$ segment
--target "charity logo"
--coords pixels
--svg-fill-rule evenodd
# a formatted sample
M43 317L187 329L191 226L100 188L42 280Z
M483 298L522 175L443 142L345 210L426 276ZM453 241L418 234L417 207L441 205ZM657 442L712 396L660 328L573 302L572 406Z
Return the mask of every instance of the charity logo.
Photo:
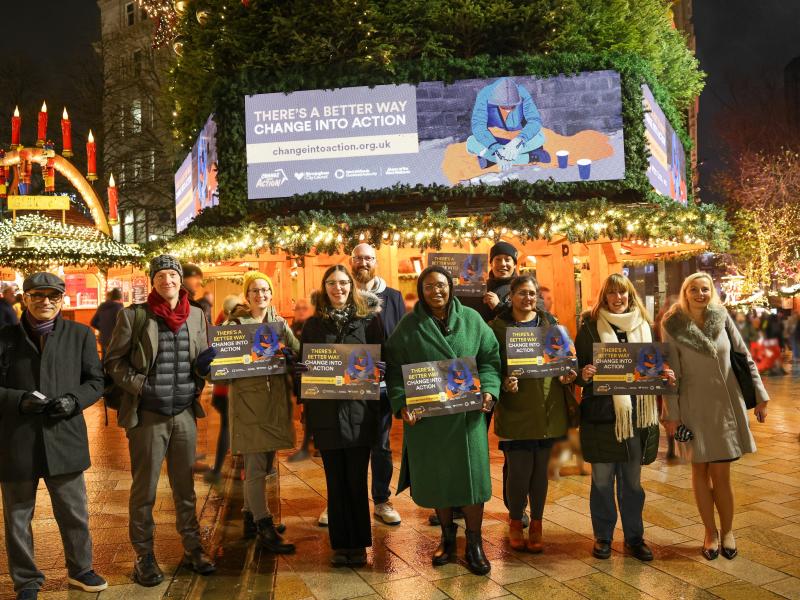
M283 169L279 168L272 171L265 172L261 174L256 184L256 188L268 188L279 187L289 180Z

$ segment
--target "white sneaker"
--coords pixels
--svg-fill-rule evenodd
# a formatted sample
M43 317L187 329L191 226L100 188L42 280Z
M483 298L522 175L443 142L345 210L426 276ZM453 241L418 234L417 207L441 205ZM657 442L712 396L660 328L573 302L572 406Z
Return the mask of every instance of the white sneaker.
M318 519L318 525L321 527L327 527L328 525L328 511L327 506L322 513L320 515Z
M393 507L389 501L383 503L375 504L374 509L374 516L385 524L393 526L401 524L401 518L398 512Z

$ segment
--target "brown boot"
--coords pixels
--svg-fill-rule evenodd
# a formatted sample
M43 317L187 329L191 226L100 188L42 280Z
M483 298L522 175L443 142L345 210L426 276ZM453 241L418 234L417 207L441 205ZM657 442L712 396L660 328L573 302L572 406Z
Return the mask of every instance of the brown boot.
M540 553L543 551L542 534L542 520L531 520L529 532L529 538L527 542L527 550L532 553Z
M518 551L523 551L526 549L526 545L523 532L523 524L521 520L510 519L509 524L509 543L512 549Z

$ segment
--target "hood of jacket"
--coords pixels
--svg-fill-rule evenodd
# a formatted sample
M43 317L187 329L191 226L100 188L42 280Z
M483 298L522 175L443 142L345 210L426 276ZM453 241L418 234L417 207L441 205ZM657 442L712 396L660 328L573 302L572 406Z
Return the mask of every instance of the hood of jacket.
M239 304L234 309L227 320L228 323L255 321L252 316L248 304ZM279 318L278 312L274 306L270 305L267 310L264 320L264 322L270 322L277 321Z
M705 323L702 329L687 315L681 310L675 310L664 319L663 326L667 333L678 342L683 344L701 353L715 357L717 356L715 341L725 327L728 316L727 311L723 306L710 305L707 309Z
M382 301L377 294L370 291L360 291L360 292L366 303L369 311L365 318L371 318L381 312L382 308ZM315 310L315 315L319 316L323 316L324 305L320 301L320 294L318 290L313 290L310 296L310 301Z

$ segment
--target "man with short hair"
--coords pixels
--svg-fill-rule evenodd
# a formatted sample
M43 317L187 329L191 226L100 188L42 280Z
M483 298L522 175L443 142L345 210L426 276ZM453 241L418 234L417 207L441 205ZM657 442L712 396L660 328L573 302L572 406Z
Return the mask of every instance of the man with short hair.
M381 427L379 437L371 452L372 484L372 495L374 503L374 514L376 518L388 525L399 525L402 519L389 500L391 493L389 487L393 470L392 457L389 438L392 424L392 413L385 385L382 381L380 397L380 421ZM360 289L374 293L381 299L382 306L381 315L387 339L405 313L405 304L401 293L397 290L387 286L386 281L376 274L378 263L375 250L370 244L361 243L352 250L350 261L351 271L356 284Z
M31 523L34 512L39 481L43 479L50 495L53 512L63 542L69 585L90 592L99 592L107 587L107 582L94 572L86 487L83 472L91 466L87 433L83 411L96 402L102 394L104 379L93 332L87 326L60 317L65 289L64 281L53 274L41 272L29 276L23 283L25 309L20 323L0 328L0 440L0 484L4 509L5 541L10 574L18 600L36 599L46 577L35 565Z
M0 298L0 327L7 325L15 325L19 322L16 311L14 309L14 305L16 302L16 296L17 290L15 285L11 284L3 285L2 294L2 298Z
M108 293L105 301L99 305L97 310L90 323L91 326L99 331L99 339L101 347L102 355L105 356L115 326L118 313L123 309L122 300L123 299L122 292L119 288L112 288Z
M203 549L200 539L192 467L194 462L197 431L195 418L206 416L198 400L215 351L207 343L207 322L201 310L189 304L188 291L181 287L183 272L179 261L171 255L160 255L150 262L150 275L153 288L144 306L131 306L120 312L105 359L105 369L123 391L117 421L127 431L133 480L129 503L129 536L137 555L133 576L135 582L147 587L158 585L163 579L163 574L156 561L153 551L155 525L152 513L161 468L165 458L175 505L177 526L182 538L185 562L196 572L205 575L215 571L215 565ZM139 310L145 310L144 328L137 339L133 339L133 327Z
M208 324L212 322L212 303L203 295L198 301L197 296L203 286L203 271L196 265L188 263L182 265L183 275L182 286L188 293L189 304L201 309L205 316Z

